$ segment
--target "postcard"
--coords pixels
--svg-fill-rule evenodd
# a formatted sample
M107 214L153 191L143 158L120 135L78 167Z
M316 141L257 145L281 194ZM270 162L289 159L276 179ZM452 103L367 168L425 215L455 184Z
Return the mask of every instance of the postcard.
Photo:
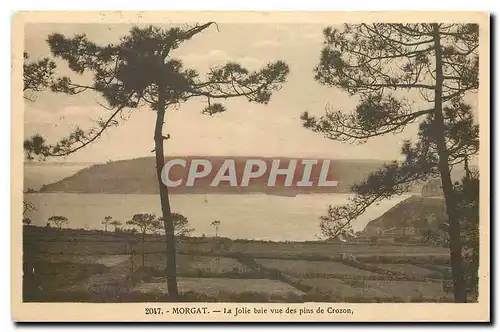
M490 322L490 25L488 12L21 12L12 17L12 275L12 320L20 322L392 322Z

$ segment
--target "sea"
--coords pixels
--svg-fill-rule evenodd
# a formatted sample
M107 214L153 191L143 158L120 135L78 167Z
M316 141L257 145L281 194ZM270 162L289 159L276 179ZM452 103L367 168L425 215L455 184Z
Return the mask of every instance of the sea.
M340 205L348 203L353 194L316 194L298 195L294 197L259 194L210 194L206 195L194 194L170 195L172 211L182 214L188 218L190 228L194 228L192 236L215 236L215 230L211 223L215 220L220 220L219 236L238 239L281 241L314 241L322 238L319 226L320 217L326 214L330 205ZM159 196L151 194L85 194L63 193L33 193L25 195L25 199L35 205L35 210L26 213L32 220L33 225L44 226L48 218L54 215L65 216L69 220L67 228L104 229L102 222L107 215L125 224L135 213L153 213L159 216L161 212ZM78 164L76 165L25 165L24 174L24 188L38 189L41 185L50 183L71 175L89 164ZM360 217L352 223L354 231L361 231L368 222L376 218L409 196L405 195L383 201L371 207ZM108 226L108 230L112 230L113 226Z

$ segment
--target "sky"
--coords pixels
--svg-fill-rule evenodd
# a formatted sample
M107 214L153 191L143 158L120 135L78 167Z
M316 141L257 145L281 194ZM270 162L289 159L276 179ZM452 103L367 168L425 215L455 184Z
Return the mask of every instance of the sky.
M274 93L268 105L254 104L240 98L226 101L227 112L211 116L200 114L207 101L200 99L191 100L176 109L168 109L163 133L172 135L165 145L166 155L192 155L263 156L310 157L344 159L375 159L392 160L400 157L400 147L403 140L415 138L417 125L413 125L401 134L374 138L363 144L351 144L332 141L303 127L299 116L306 110L315 115L323 115L326 103L345 112L352 111L356 104L356 97L350 97L339 89L323 86L314 80L313 68L318 64L323 41L323 24L233 24L214 25L183 44L172 53L172 57L181 59L187 68L192 67L202 73L207 72L211 65L219 65L231 61L237 61L250 70L259 68L270 61L283 60L290 66L290 75L281 90ZM25 138L40 132L51 144L68 134L75 125L86 129L99 117L106 117L109 111L100 106L101 98L92 92L71 97L46 91L37 94L35 100L25 102ZM146 107L130 111L119 127L114 127L107 130L100 140L68 157L63 161L80 162L102 162L152 156L155 113ZM85 33L90 40L103 44L116 42L130 30L131 24L30 24L25 27L25 50L32 60L51 55L45 38L50 34L56 32L69 36ZM66 75L70 72L65 63L58 60L57 74ZM74 79L84 82L89 79L85 76Z

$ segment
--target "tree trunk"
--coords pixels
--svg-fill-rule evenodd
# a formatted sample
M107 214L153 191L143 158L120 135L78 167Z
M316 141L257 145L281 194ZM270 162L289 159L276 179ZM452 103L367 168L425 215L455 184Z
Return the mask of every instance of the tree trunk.
M167 283L168 292L170 297L175 300L178 298L177 278L176 267L176 254L174 228L173 221L171 217L171 211L168 194L168 188L162 183L161 176L161 172L165 162L163 143L164 140L162 132L164 121L166 104L163 87L159 87L158 97L157 116L154 135L157 175L162 213L164 224L166 240L167 263L166 267Z
M467 302L467 296L466 288L464 280L462 261L462 249L459 219L451 176L448 161L448 152L446 147L442 97L444 76L442 68L442 58L439 27L439 24L433 24L434 30L434 42L436 62L436 78L434 120L434 132L439 159L438 164L438 168L440 172L441 182L446 204L446 208L449 221L449 233L450 241L449 241L454 294L455 302Z
M145 256L144 247L145 237L145 233L143 232L142 234L141 249L142 256L141 263L142 268L144 268L145 264Z

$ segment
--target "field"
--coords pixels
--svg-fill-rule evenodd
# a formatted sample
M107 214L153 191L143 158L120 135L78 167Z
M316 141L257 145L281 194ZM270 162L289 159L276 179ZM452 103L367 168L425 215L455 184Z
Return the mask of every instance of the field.
M212 297L216 297L224 293L238 293L243 290L247 292L268 294L272 296L281 296L290 294L303 295L304 293L286 283L277 280L265 279L245 279L223 278L192 278L180 277L178 281L180 292L190 292L201 293ZM166 281L164 279L153 282L141 282L132 290L146 293L163 293L168 294L166 286Z
M365 270L354 268L336 261L318 261L296 260L263 259L257 259L256 262L268 268L274 268L282 272L287 275L298 277L306 277L312 274L325 275L331 276L336 275L345 275L362 276L375 275L375 273Z
M446 293L442 290L442 283L433 281L404 281L376 280L358 280L323 278L311 278L304 280L305 283L314 287L318 292L332 294L339 299L352 299L361 298L368 302L377 301L386 301L405 302L422 300L421 302L434 300L448 301L452 302L453 298L452 294Z
M447 248L437 246L359 243L306 242L273 242L238 240L222 238L179 238L177 245L177 263L178 285L182 301L268 302L449 302L453 300L452 295L443 285L449 282L449 260ZM140 237L135 235L96 231L60 230L35 227L24 227L24 258L23 301L60 302L128 302L169 301L165 273L167 262L164 252L165 244L160 236L146 236L143 257Z

